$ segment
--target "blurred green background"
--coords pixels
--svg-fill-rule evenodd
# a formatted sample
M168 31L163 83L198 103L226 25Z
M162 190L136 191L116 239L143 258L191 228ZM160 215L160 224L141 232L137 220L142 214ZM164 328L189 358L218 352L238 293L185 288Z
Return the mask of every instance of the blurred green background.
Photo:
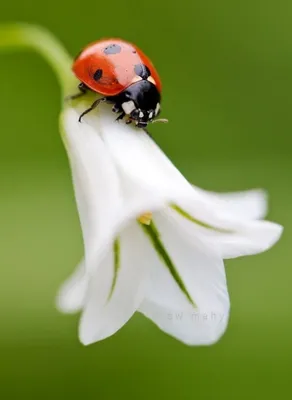
M52 1L48 2L15 0L0 2L0 22L24 21L43 25L52 31L74 56L88 42L106 36L118 36L136 43L151 57L159 71L164 84L163 115L171 120L168 125L156 125L150 128L157 141L185 175L197 185L211 190L226 191L263 187L269 191L271 199L269 218L285 225L285 234L277 246L265 254L226 262L232 309L230 324L226 334L218 344L205 348L189 348L162 333L149 321L137 314L115 337L85 348L77 340L78 316L62 316L54 309L54 298L59 285L71 272L82 254L82 243L66 155L59 136L57 119L60 108L60 92L54 74L38 55L31 53L0 54L1 93L0 97L1 129L0 163L0 259L1 269L0 292L0 397L4 399L154 399L270 399L291 397L292 327L291 266L292 194L291 176L292 74L292 1L248 0L244 1L214 0L149 1L142 3L131 1Z

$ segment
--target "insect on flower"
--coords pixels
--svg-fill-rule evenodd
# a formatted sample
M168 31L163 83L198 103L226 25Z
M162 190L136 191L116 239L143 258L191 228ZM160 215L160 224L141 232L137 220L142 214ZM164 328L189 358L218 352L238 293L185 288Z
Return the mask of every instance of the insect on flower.
M158 73L149 58L136 46L120 39L106 39L89 44L76 58L73 65L73 71L76 76L81 82L79 86L80 93L70 97L73 99L81 96L90 90L98 93L104 96L95 100L89 108L82 112L78 120L81 121L82 117L95 108L102 102L113 104L112 111L119 114L117 120L120 120L127 116L126 124L134 121L136 126L140 128L146 128L148 123L153 122L168 122L164 119L159 119L153 120L160 114L161 90L162 86Z

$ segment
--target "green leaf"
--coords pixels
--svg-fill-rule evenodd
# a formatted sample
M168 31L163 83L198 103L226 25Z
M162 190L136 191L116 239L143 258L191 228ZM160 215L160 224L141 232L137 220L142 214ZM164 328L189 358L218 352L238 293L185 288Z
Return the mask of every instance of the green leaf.
M169 271L173 278L188 300L192 305L192 306L197 307L194 301L190 295L182 279L179 274L177 269L170 257L162 241L161 241L159 232L152 219L150 225L140 224L140 225L148 237L151 243L155 249L158 255L165 265Z

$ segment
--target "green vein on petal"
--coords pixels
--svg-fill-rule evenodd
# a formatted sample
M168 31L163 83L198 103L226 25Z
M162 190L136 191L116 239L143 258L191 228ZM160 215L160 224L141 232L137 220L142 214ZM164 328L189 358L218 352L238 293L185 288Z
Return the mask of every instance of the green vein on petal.
M66 50L54 35L45 29L39 26L22 23L10 23L6 24L0 25L0 51L12 51L24 49L31 49L42 55L54 71L58 79L62 89L62 96L66 96L72 94L72 88L73 90L77 87L76 79L71 71L72 59Z
M220 228L215 227L197 219L192 216L184 210L178 206L172 203L171 208L174 210L182 216L191 222L192 222L198 225L207 229L222 233L233 233L233 231L231 230Z
M111 288L108 298L108 302L110 300L114 291L116 284L120 267L120 241L118 237L114 242L113 246L114 260L114 273Z
M139 224L147 235L150 241L155 249L157 253L168 269L173 278L188 300L192 305L192 306L197 307L194 301L190 295L185 285L168 253L162 241L161 241L159 232L152 219L150 225L146 225L141 223Z

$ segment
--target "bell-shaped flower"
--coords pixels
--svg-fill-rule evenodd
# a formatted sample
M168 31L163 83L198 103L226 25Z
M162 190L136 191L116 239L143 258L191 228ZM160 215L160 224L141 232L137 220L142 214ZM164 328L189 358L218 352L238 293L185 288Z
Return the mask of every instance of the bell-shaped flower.
M75 188L75 192L84 235L85 259L61 289L58 301L59 308L67 313L82 310L80 326L80 339L85 345L105 338L113 334L125 324L135 311L139 311L155 322L161 329L187 344L209 344L215 342L226 329L229 313L229 301L223 259L259 253L268 249L279 239L282 230L281 226L261 219L266 211L266 201L264 192L255 191L232 194L218 194L206 192L191 185L181 174L147 134L122 123L117 123L107 106L103 105L98 112L87 116L82 124L78 123L78 111L70 109L63 114L64 127Z
M223 259L259 253L270 248L280 237L282 230L280 225L262 220L266 212L266 198L262 190L230 194L218 194L207 192L191 185L182 175L146 133L121 122L117 123L107 104L102 104L78 123L80 113L92 103L93 94L88 94L78 100L64 102L60 120L63 140L68 154L84 242L85 256L70 279L62 287L58 296L58 308L65 312L82 311L80 326L80 340L86 345L112 335L122 327L136 311L143 313L165 332L188 344L211 344L220 338L227 326L230 306ZM0 29L0 48L23 47L32 47L45 56L56 72L62 87L62 98L75 93L78 84L70 71L71 60L60 44L47 32L39 28L27 25L8 25Z

